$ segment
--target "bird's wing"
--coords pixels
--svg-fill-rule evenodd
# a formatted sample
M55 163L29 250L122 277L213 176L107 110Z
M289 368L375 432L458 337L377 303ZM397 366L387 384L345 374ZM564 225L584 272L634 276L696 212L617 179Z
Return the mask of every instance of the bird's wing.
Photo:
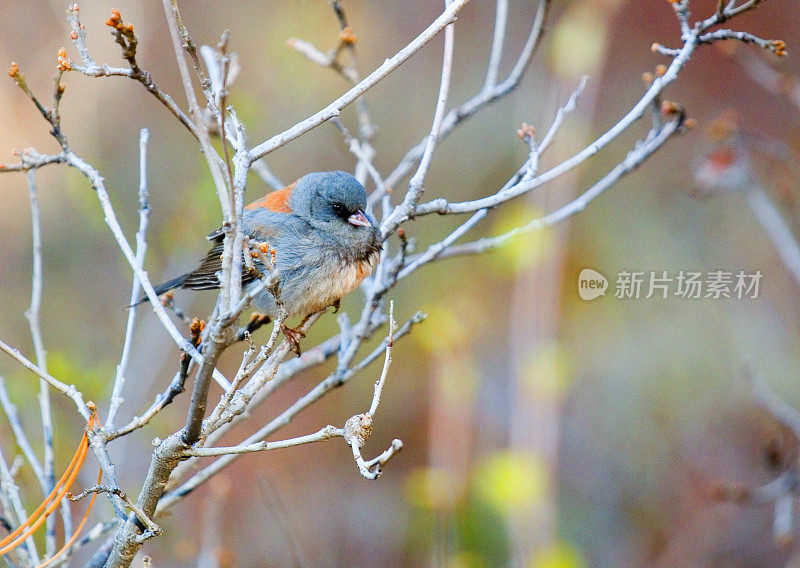
M219 236L210 250L201 261L199 267L185 275L181 286L185 288L196 289L215 289L220 287L217 272L222 271L221 261L221 257L223 253L223 237L221 231Z
M185 288L196 289L217 289L220 285L217 275L222 269L222 257L224 246L224 232L221 228L209 234L207 238L214 242L213 246L201 260L199 267L187 274L180 285ZM273 218L275 214L264 215L247 210L244 217L244 232L251 240L263 241L273 246L279 234L280 221ZM242 285L247 284L258 278L242 263ZM257 268L264 268L257 262Z

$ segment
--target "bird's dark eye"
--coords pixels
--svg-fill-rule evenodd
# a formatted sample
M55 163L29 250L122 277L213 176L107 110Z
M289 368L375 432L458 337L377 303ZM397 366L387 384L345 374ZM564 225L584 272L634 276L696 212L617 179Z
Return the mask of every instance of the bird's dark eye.
M341 216L345 213L345 209L344 206L338 203L332 203L331 207L333 211L336 215Z

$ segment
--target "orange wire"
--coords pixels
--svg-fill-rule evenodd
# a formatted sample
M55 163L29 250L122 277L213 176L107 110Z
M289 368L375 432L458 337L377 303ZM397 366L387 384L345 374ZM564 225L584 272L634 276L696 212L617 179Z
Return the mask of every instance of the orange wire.
M95 492L92 496L88 507L80 523L71 538L66 542L62 548L49 559L35 568L44 568L60 556L76 541L88 518L93 506L98 493ZM97 484L99 485L102 479L102 469L101 469L98 476Z
M51 492L43 502L26 521L0 542L0 557L18 546L34 532L58 506L61 500L68 491L78 474L88 451L88 435L85 431L78 449L64 474ZM96 420L94 412L90 417L87 427L92 429ZM20 535L21 531L30 525L31 526ZM63 484L64 488L59 489Z
M88 448L88 440L87 443L81 443L78 454L79 460L77 466L70 472L65 484L60 490L54 489L42 505L37 510L32 516L15 531L16 533L25 526L30 525L24 532L2 548L0 548L0 555L5 554L20 544L39 528L46 519L58 506L61 500L68 491L78 474L86 455ZM37 518L41 510L45 506L47 507L42 514ZM54 501L48 505L50 500Z
M84 445L88 446L88 436L84 434L78 449L64 474L51 492L40 506L31 514L27 520L11 533L0 541L0 546L4 545L8 542L15 539L16 536L37 517L42 513L42 512L58 493L60 488L69 476L79 459Z

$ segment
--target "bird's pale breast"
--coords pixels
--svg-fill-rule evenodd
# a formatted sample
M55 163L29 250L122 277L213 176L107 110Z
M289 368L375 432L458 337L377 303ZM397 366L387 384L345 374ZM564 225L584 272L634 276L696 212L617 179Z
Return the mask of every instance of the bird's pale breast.
M348 263L339 264L331 273L324 275L309 286L308 294L305 299L304 306L297 312L312 313L329 306L337 300L342 298L360 286L363 281L372 271L378 259L378 254L374 253L364 260Z

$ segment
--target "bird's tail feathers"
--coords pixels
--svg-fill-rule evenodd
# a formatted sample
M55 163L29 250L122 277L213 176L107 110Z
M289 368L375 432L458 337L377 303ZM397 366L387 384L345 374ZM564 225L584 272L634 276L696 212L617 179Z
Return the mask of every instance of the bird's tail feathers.
M154 288L156 295L159 296L170 291L181 287L184 283L189 273L187 273L159 285ZM150 300L147 295L143 295L138 301L127 307L134 307Z

